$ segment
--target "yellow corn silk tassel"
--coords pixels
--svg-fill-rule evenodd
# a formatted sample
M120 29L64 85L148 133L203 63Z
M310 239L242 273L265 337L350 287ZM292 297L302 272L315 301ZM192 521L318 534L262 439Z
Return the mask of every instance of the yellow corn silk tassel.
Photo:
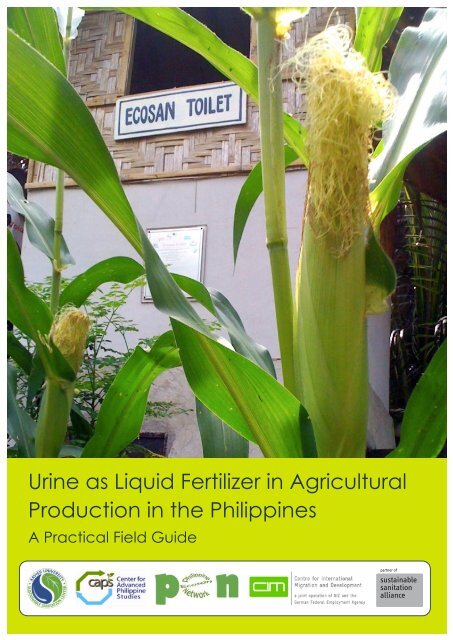
M372 124L381 121L390 108L393 95L392 88L382 75L370 73L362 55L350 49L350 30L341 25L328 29L311 40L292 60L294 80L306 96L307 120L307 142L310 165L301 250L296 281L295 302L295 371L297 392L312 421L320 457L361 457L365 456L368 401L367 348L365 320L365 232L368 213L368 163Z
M37 424L35 444L36 457L58 457L66 435L69 417L72 405L75 383L47 378L46 381ZM72 367L76 374L82 363L90 322L87 314L76 308L69 307L64 309L55 317L50 334L51 340Z

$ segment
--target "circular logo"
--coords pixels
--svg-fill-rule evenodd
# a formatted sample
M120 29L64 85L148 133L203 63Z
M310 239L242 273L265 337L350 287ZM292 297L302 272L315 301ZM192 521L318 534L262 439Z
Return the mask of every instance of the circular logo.
M29 579L28 584L28 593L31 600L39 607L53 607L61 603L65 596L67 591L66 582L63 576L57 571L53 569L41 569L33 574Z
M209 596L209 591L204 587L212 583L212 579L205 574L201 573L191 573L191 574L183 578L180 587L184 594L187 596L195 598L203 598Z

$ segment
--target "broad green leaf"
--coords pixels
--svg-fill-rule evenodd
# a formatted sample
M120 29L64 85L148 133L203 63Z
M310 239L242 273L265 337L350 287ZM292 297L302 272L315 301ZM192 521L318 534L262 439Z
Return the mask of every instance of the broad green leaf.
M199 281L183 275L173 273L172 276L175 281L180 288L203 305L214 317L217 314L209 292L205 285Z
M393 264L381 246L377 239L373 229L369 224L367 232L367 239L365 256L366 264L366 315L384 313L388 308L387 298L394 290L396 286L396 272Z
M234 261L236 263L239 247L246 223L253 207L263 190L262 177L262 169L261 162L258 162L249 174L242 187L236 202L234 218L233 235L233 243ZM292 147L285 145L285 168L293 162L299 157Z
M57 18L54 9L50 7L8 7L7 14L7 21L8 27L27 42L38 51L62 73L66 76L66 70L62 48L62 44L59 33Z
M403 31L392 59L389 71L390 79L399 95L394 116L383 125L383 149L370 165L372 220L374 225L378 227L387 214L395 207L399 198L404 171L415 154L434 138L446 130L447 101L446 90L447 59L446 54L446 34L447 22L446 9L428 9L419 28L408 28Z
M8 149L13 153L59 167L69 174L106 214L137 251L141 252L141 243L136 220L119 180L113 160L91 114L78 94L62 74L41 55L13 32L8 29Z
M426 145L420 145L407 155L395 168L391 170L374 190L370 193L371 219L374 229L378 232L381 224L384 219L396 206L401 196L403 180L406 169L410 162ZM372 167L373 161L370 166Z
M19 457L34 457L34 433L36 425L32 419L22 408L18 406L16 399L16 384L17 374L13 366L8 363L7 368L7 425L8 433L15 441Z
M98 416L95 432L83 450L82 457L117 457L123 449L133 441L138 435L143 422L150 387L152 383L162 372L180 365L178 350L174 343L173 333L169 331L158 338L149 353L138 346L114 379L102 403Z
M439 348L410 396L404 415L401 431L400 445L387 457L420 458L436 457L440 452L445 444L447 433L447 343L446 339Z
M222 315L223 324L235 339L235 347L245 350L248 356L258 360L261 366L274 370L272 360L266 350L255 343L246 335L238 316L227 300L214 295L200 283L187 277L174 274L173 276L168 272L156 251L149 241L145 232L141 229L146 272L148 282L154 303L158 309L195 330L195 334L201 339L202 335L209 336L209 330L184 295L178 284L191 295L197 299L212 313L217 317ZM216 413L212 405L207 405L210 410ZM221 312L217 311L220 305ZM247 434L246 438L250 439Z
M362 7L358 16L354 45L355 50L361 53L367 61L369 69L373 72L377 72L381 70L382 58L382 49L388 41L393 31L397 24L404 7Z
M10 322L33 340L34 340L47 376L51 378L73 381L75 377L74 372L69 364L54 345L50 343L48 336L52 322L52 317L49 309L45 303L25 286L23 269L17 245L11 233L8 230L7 259L7 312Z
M65 287L60 296L59 307L70 304L79 308L97 288L105 283L112 282L129 283L144 274L144 268L137 262L131 258L127 257L113 257L102 261L94 265L78 276Z
M245 438L258 443L264 454L270 457L301 457L313 455L313 435L310 421L305 411L296 398L270 375L244 357L209 338L172 319L172 324L186 377L196 397L211 411Z
M173 277L178 285L206 308L209 312L213 314L225 329L228 331L231 342L235 350L243 355L269 373L276 378L275 368L271 355L265 347L255 342L246 332L242 322L237 312L226 297L215 289L206 287L200 282L184 276L173 274Z
M174 280L179 287L204 306L220 323L228 332L231 342L235 350L246 357L276 378L274 363L268 350L263 346L255 342L246 332L242 322L237 312L227 298L214 288L208 288L199 281L177 274L172 274ZM201 326L190 321L186 321L180 316L185 323L207 335L211 335L205 325ZM178 318L174 314L169 312L168 315ZM154 282L154 286L158 286L158 283Z
M118 7L121 11L141 21L175 39L201 55L221 73L240 87L258 104L258 78L256 65L244 55L226 44L208 28L180 8L174 7ZM308 162L305 146L305 130L300 123L288 114L284 114L284 134L287 141L294 149L304 163Z
M7 175L7 200L12 209L25 217L25 226L27 234L31 244L45 255L52 261L54 257L54 238L55 220L39 205L29 201L24 198L22 188L19 182L9 172ZM70 254L66 243L63 236L61 240L60 253L62 265L66 266L71 264L75 264L74 260Z
M14 360L19 367L28 375L31 371L33 357L28 350L14 335L11 331L7 331L7 355Z
M263 346L255 342L246 332L242 322L239 316L227 298L222 293L212 288L208 288L209 292L216 311L216 316L223 326L228 332L232 345L237 352L256 364L276 379L276 374L274 364L271 356L268 350Z
M7 268L8 286L7 290L8 296L8 319L21 331L37 342L39 341L39 334L44 336L49 333L52 322L52 317L48 306L35 294L26 287L24 281L24 274L19 252L17 245L11 233L8 230L7 239Z
M196 406L197 420L201 438L204 458L247 458L249 450L249 442L230 427L223 422L208 409L196 398Z

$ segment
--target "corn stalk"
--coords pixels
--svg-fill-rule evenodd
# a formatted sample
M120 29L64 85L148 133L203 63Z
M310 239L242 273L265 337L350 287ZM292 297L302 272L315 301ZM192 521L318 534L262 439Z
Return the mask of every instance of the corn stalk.
M54 236L54 256L52 268L52 277L50 307L53 315L57 314L61 285L61 275L63 268L61 257L61 247L63 227L64 199L64 170L57 168L56 191L55 219ZM67 74L71 34L71 29L73 8L69 7L68 11L66 25L66 35L63 39L63 54Z
M85 313L75 309L68 309L58 316L59 303L61 286L61 276L63 268L61 252L63 231L64 195L64 170L57 167L55 220L54 233L50 308L54 321L50 335L56 345L69 362L76 373L80 367L82 359L89 327L89 320ZM75 383L70 383L64 380L46 377L45 384L37 425L35 447L37 457L58 457L61 448L65 439L74 393ZM67 13L65 33L63 40L63 56L67 74L72 27L73 10L70 6Z
M281 39L276 36L276 10L269 8L257 9L257 17L258 83L260 112L260 133L262 156L262 172L266 226L266 242L269 254L273 287L275 310L284 384L290 391L295 392L293 353L293 329L292 324L293 304L291 279L288 252L285 195L285 170L281 73L280 69L281 51Z

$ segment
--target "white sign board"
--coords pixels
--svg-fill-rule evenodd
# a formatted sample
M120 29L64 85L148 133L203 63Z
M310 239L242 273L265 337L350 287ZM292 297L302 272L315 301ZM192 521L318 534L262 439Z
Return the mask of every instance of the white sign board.
M236 125L246 122L246 95L235 83L223 82L191 88L178 89L126 97L118 100L116 104L114 136L116 140L170 133L206 128Z
M183 275L202 282L203 270L204 244L204 235L206 230L206 226L198 226L196 227L168 228L152 230L148 230L148 238L168 270L172 273ZM143 301L151 301L152 297L148 285L145 285L143 292Z

